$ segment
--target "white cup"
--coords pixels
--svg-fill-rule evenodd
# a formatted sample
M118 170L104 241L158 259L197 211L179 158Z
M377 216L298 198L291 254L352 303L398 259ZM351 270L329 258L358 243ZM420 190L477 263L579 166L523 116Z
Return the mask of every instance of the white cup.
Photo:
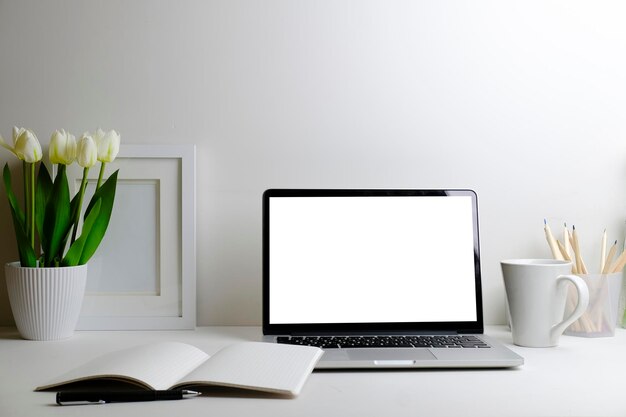
M585 311L589 302L589 293L586 283L580 277L570 274L572 263L568 261L564 261L548 259L516 259L501 261L501 265L509 310L513 340L516 345L531 347L550 347L558 345L559 337L568 326L579 318ZM572 312L567 318L563 319L566 303L568 281L574 285L578 294L578 303Z

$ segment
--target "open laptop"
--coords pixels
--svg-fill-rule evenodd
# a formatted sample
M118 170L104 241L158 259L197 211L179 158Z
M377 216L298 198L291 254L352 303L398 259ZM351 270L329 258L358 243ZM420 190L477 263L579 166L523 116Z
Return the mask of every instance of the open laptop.
M483 335L483 321L477 195L470 190L358 190L269 189L263 193L263 329L265 341L320 346L325 352L316 368L482 367L512 367L524 364L522 358L495 340Z

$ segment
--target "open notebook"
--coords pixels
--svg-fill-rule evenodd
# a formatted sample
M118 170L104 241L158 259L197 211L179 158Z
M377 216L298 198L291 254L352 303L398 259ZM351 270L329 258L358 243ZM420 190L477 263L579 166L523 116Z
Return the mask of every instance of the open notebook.
M257 342L248 342L233 344L222 349L212 356L191 345L177 342L161 342L152 344L142 345L114 352L98 357L67 372L36 388L36 390L46 390L62 387L82 381L95 380L115 380L130 383L146 389L161 390L212 385L261 391L292 396L297 396L323 352L318 348L275 345Z

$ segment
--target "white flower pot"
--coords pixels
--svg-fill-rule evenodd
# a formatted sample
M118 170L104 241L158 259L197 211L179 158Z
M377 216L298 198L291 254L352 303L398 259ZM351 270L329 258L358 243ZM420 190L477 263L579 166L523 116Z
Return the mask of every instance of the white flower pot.
M55 340L68 338L73 335L80 313L84 296L87 274L87 265L55 268L35 268L21 267L18 261L4 265L9 299L11 307L18 330L23 338L34 340Z

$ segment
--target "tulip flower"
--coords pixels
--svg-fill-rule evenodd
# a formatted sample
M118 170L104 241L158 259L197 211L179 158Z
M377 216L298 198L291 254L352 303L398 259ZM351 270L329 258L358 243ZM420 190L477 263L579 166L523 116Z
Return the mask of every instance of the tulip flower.
M77 143L75 137L71 134L63 129L55 131L52 135L49 148L49 158L51 163L58 164L69 165L73 163L76 158L77 152Z
M13 127L13 140L14 146L11 146L5 142L3 138L0 135L0 145L12 152L21 160L28 163L34 163L40 161L42 158L42 148L35 134L29 129Z
M42 148L35 134L30 129L24 129L15 140L15 153L20 159L28 163L34 163L40 161L42 158Z
M108 163L114 161L119 151L120 147L120 137L119 133L114 130L111 130L98 137L97 143L98 147L98 160L102 162Z
M98 150L95 142L91 135L85 132L78 142L77 147L77 156L76 158L79 165L84 168L90 168L96 164L97 160Z
M98 145L98 143L106 133L100 128L98 128L95 132L91 133L93 134L91 135L96 142Z
M120 147L120 134L114 130L111 130L105 133L102 129L98 129L93 135L98 147L98 159L101 163L100 171L96 187L97 190L101 185L106 163L113 162L118 154Z

